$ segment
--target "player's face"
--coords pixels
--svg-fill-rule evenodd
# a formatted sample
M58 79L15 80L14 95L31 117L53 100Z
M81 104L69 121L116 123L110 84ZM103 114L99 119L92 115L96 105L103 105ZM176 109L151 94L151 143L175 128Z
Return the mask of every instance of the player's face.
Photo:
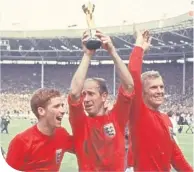
M163 81L161 77L158 78L151 79L147 79L144 84L144 89L143 93L144 101L147 105L153 109L156 109L163 103L164 99L164 85Z
M44 119L49 126L54 128L62 126L61 125L62 119L64 115L65 110L64 107L64 101L62 97L54 97L56 98L51 98L51 99L46 108L45 109L45 114Z
M104 104L106 100L107 96L107 94L106 93L100 94L99 89L99 85L94 81L86 81L84 85L84 88L82 92L84 99L83 104L84 102L84 107L89 116L93 116L97 115L102 108L104 108Z

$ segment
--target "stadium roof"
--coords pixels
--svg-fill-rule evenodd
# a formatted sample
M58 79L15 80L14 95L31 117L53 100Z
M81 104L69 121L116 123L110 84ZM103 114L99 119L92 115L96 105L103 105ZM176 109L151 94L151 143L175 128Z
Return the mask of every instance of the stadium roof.
M37 60L43 58L47 60L55 60L59 61L70 60L79 60L82 54L82 49L80 37L86 28L86 24L85 17L82 11L81 7L84 1L78 0L36 0L32 1L26 0L0 0L0 38L1 36L0 45L1 51L0 55L2 60ZM150 50L145 56L145 59L177 59L185 57L190 58L193 54L193 18L188 15L189 7L191 10L191 0L135 0L134 2L130 0L120 0L118 5L118 0L103 0L104 4L102 4L102 0L95 0L96 8L95 16L98 29L110 35L120 56L123 60L128 59L128 55L134 46L133 27L133 21L138 29L148 29L152 37L152 42ZM109 55L102 49L98 49L94 58L96 60L106 60L110 59ZM162 18L160 17L165 14Z
M37 30L29 30L25 31L17 30L7 30L1 31L0 36L4 38L51 38L49 39L61 37L74 38L80 38L82 35L85 29L78 29L74 28L76 29L57 29ZM188 15L188 13L185 14L163 20L158 20L150 21L142 23L136 23L136 27L140 30L148 29L153 32L162 32L174 30L182 30L193 27L193 21L192 17ZM112 35L129 34L133 34L133 26L134 25L131 24L127 25L112 26L106 27L98 27L98 29L107 34Z
M82 10L82 6L87 0L23 0L0 0L0 20L1 30L37 30L70 29L68 28L84 29L87 27L86 24L85 15ZM191 8L191 0L92 0L96 6L94 16L95 14L95 22L98 27L105 27L110 26L132 24L133 22L140 23L154 20L158 20L176 16L182 14L187 13Z

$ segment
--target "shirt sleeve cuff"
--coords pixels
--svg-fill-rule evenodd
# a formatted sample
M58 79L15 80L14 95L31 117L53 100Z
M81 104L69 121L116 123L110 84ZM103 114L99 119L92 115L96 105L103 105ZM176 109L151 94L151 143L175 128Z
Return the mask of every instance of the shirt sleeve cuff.
M81 96L79 100L75 102L72 100L70 95L68 95L68 103L70 106L77 107L81 105L82 107L83 97L82 98Z
M130 93L124 90L122 86L120 86L119 89L119 94L127 98L127 99L131 99L135 94L135 91L134 90Z
M140 46L136 45L134 49L135 51L135 53L139 53L143 54L144 52L143 48Z

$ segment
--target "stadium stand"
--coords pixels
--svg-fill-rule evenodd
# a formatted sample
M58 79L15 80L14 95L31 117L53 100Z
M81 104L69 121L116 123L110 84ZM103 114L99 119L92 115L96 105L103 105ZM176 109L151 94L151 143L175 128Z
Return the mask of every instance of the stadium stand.
M53 87L59 89L65 93L67 93L72 76L79 63L82 53L80 36L83 30L57 30L55 31L34 31L25 32L3 31L0 43L1 51L1 109L3 111L10 111L11 113L30 114L29 101L29 97L33 91L41 87L42 66L40 61L44 60L44 87ZM173 18L166 19L162 27L157 24L161 21L154 21L137 24L138 29L149 29L153 38L150 50L144 57L145 61L143 68L144 71L151 70L158 70L164 78L166 85L166 89L168 97L164 109L171 107L179 110L176 111L183 111L186 109L192 112L193 92L193 21L187 13ZM132 25L127 26L106 28L98 28L110 35L119 53L123 60L127 60L131 51L134 46L134 42ZM99 49L94 57L93 65L91 65L89 72L89 76L95 76L104 77L108 83L112 101L114 101L113 73L113 65L102 63L106 60L110 60L110 58L104 50ZM118 86L118 81L116 78L116 89ZM21 60L26 63L23 65ZM8 108L11 104L12 109Z

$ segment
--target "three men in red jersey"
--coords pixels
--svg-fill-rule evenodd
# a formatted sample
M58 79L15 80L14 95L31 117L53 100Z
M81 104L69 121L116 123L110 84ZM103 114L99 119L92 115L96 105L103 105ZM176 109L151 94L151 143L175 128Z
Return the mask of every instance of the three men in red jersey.
M148 31L141 33L137 31L136 43L130 57L129 71L119 56L109 36L107 36L100 32L95 35L101 40L102 46L111 56L116 68L121 81L121 85L118 91L116 103L110 111L105 108L105 104L108 94L108 90L104 79L95 77L86 79L88 68L95 51L86 49L85 43L88 38L88 33L85 32L82 39L84 55L80 64L72 79L70 92L68 97L69 109L69 118L73 133L71 137L65 129L61 127L61 120L64 113L63 105L60 93L55 90L39 89L33 96L31 102L32 110L39 120L38 124L17 135L11 142L9 148L6 159L9 165L16 169L24 171L58 171L64 152L73 152L77 155L79 171L124 171L124 160L125 156L124 133L126 124L129 120L129 128L131 137L130 156L133 160L133 167L135 171L170 171L171 165L178 171L192 171L192 167L187 163L180 150L170 133L171 125L167 116L159 112L158 108L163 103L164 97L164 86L162 78L157 71L151 71L141 74L143 55L144 51L148 50L150 42L150 37Z

